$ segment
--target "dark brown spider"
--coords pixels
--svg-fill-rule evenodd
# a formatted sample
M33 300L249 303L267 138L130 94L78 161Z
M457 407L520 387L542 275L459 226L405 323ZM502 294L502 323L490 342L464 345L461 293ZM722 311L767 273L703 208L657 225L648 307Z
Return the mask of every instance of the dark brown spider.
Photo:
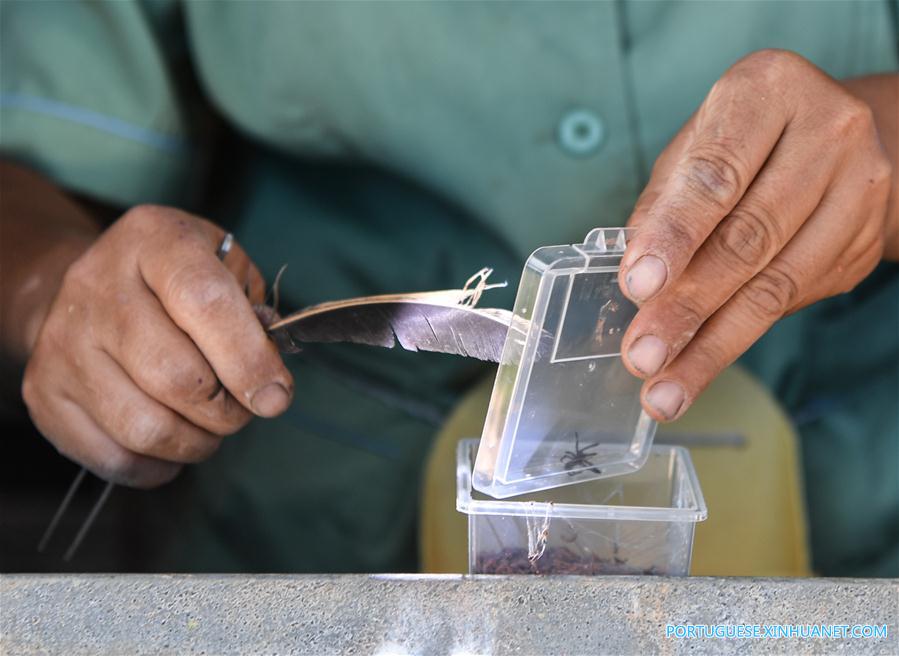
M579 443L579 434L575 432L575 451L566 451L559 461L565 463L565 468L572 477L580 472L570 470L581 467L589 467L591 471L597 474L602 474L601 470L592 466L594 464L588 459L597 455L595 452L588 451L588 449L598 446L599 442L595 442L587 445L581 449Z

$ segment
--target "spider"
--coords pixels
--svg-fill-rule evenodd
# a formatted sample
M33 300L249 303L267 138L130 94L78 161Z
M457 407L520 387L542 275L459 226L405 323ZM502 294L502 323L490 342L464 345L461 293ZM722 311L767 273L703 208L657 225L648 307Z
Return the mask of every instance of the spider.
M581 449L579 443L579 434L575 432L575 451L566 451L559 461L565 463L565 470L567 470L570 476L578 475L579 471L570 471L578 467L589 467L591 471L597 474L602 474L601 470L592 466L593 464L588 458L598 455L594 452L587 451L589 449L598 446L599 442L595 442L587 445Z

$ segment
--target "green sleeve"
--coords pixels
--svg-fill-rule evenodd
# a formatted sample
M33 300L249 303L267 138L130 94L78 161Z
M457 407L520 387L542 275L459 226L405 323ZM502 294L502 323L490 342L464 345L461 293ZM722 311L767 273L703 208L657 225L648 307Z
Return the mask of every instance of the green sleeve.
M177 92L171 61L159 29L176 21L178 7L169 1L146 4L132 1L108 2L3 0L0 4L0 149L3 155L35 168L67 188L110 203L125 206L146 202L181 204L187 194L194 153L184 108Z

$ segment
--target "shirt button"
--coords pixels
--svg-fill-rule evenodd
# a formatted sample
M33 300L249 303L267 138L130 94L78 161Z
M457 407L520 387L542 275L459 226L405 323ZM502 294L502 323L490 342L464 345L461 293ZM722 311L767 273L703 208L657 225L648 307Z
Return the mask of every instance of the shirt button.
M602 143L604 135L603 123L597 114L589 110L583 109L576 109L567 113L560 121L557 134L559 144L564 151L573 156L584 157L591 155L597 151Z

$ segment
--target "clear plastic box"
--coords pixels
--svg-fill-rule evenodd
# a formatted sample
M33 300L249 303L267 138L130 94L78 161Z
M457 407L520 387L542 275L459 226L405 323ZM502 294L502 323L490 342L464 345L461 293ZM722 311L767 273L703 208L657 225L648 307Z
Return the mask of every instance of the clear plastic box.
M545 247L534 252L525 264L515 303L513 321L506 338L490 402L473 478L474 488L498 498L637 471L644 464L657 425L640 407L641 381L625 369L620 356L622 338L637 309L621 292L617 280L619 265L631 231L624 228L593 229L582 244Z
M594 480L577 485L562 487L498 501L472 489L471 476L477 440L461 440L457 453L457 510L467 514L469 524L469 571L473 574L648 574L682 576L689 572L695 524L706 519L707 509L688 451L682 447L654 445L643 468L626 476Z

